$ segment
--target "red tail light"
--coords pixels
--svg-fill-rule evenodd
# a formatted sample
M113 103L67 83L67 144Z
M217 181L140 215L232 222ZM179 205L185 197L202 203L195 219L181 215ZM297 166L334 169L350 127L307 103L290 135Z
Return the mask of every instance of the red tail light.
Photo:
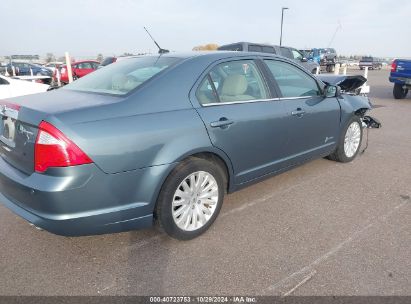
M394 60L391 65L391 72L396 72L397 68L397 62L398 61Z
M74 166L92 163L92 160L75 144L60 131L49 123L42 121L39 126L39 130L35 145L35 171L42 173L46 171L50 167L63 167Z

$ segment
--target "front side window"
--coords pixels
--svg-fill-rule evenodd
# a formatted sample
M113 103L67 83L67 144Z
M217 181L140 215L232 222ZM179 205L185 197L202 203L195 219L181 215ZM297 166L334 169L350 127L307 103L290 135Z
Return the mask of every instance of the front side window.
M274 60L265 60L265 64L266 63L275 80L278 85L282 95L285 98L292 97L315 96L320 96L321 92L316 81L310 76L306 73L293 65L285 62Z
M270 98L262 77L256 65L253 60L239 60L219 64L212 69L207 75L197 90L196 96L201 104L219 102L224 103L228 102L247 101L265 99Z
M293 56L295 60L301 60L303 59L303 55L298 51L294 49L292 51Z
M72 83L63 87L63 89L88 92L114 94L115 95L125 95L156 75L181 60L181 58L152 56L145 57L140 57L132 58L113 64L107 66L103 69L99 69L83 78L79 79Z

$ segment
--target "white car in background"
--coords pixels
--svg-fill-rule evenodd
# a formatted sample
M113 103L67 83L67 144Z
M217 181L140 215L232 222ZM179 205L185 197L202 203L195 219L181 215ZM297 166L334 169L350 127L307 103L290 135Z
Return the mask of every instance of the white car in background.
M43 84L29 81L25 80L15 79L1 75L0 76L0 99L2 99L20 96L38 93L46 92L50 86Z

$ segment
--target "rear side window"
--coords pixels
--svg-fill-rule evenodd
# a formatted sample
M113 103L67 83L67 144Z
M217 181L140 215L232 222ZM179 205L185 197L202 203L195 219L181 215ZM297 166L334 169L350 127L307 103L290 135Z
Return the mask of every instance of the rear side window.
M255 45L249 45L248 47L248 51L253 52L262 52L263 50L261 46Z
M217 97L215 88L213 86L211 79L209 75L203 79L203 80L197 90L196 95L196 96L200 103L204 105L204 104L215 103L219 102L218 97Z
M264 60L268 67L280 89L282 96L286 98L294 97L313 96L318 96L322 94L317 83L312 77L303 71L291 64L280 61L274 60Z
M234 44L232 45L228 45L219 47L218 50L222 50L235 51L243 51L243 47L242 44Z
M197 98L201 104L220 102L225 103L229 102L248 101L264 99L270 98L262 77L258 69L253 60L237 60L239 61L234 61L222 63L214 67L201 83L196 93Z
M267 46L263 46L262 48L262 52L267 53L275 54L276 53L273 47Z
M103 69L99 69L94 72L63 87L63 89L88 92L103 93L118 95L124 95L130 92L157 74L180 61L182 59L170 57L149 56L145 57L138 57L125 60L107 66Z
M292 59L294 59L294 57L290 49L289 48L281 47L280 50L282 56Z

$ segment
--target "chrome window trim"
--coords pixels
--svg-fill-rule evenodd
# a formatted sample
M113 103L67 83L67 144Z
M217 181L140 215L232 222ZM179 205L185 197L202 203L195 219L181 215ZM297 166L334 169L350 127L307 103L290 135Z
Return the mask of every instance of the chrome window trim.
M284 97L278 98L281 100L291 100L304 99L316 97L321 97L321 95L316 95L314 96L306 96L290 97Z
M223 102L216 103L212 103L202 104L203 107L213 106L224 105L236 104L253 103L257 102L274 101L278 101L281 99L279 98L270 98L268 99L258 99L241 101Z
M289 97L274 98L266 99L259 99L242 101L222 102L202 104L202 107L214 106L223 105L237 104L252 103L258 102L273 101L292 100L305 99L317 97L322 97L319 95L315 96L309 96Z

